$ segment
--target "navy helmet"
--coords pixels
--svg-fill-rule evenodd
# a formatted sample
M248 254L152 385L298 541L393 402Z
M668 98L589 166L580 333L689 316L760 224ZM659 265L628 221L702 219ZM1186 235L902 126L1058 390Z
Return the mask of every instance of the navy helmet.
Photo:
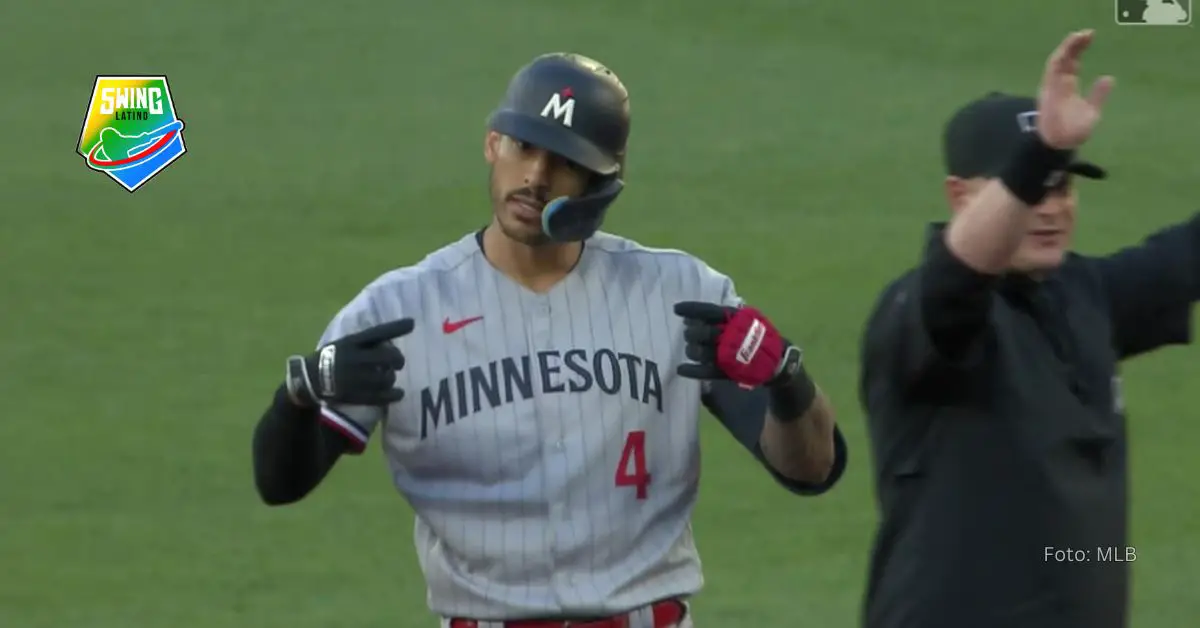
M504 99L488 120L489 129L556 154L595 174L581 196L552 199L542 210L543 231L555 241L575 241L587 239L600 228L607 210L623 189L626 145L630 129L629 95L625 87L613 72L594 60L573 53L551 53L536 58L518 71L510 81Z

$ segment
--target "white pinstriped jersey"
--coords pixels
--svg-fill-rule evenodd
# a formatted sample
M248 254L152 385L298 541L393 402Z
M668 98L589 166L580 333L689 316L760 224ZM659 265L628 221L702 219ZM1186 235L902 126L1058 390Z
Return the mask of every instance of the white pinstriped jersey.
M700 474L699 423L701 384L675 375L684 358L683 321L672 312L676 301L694 300L740 305L731 280L685 252L645 248L627 239L602 233L588 240L576 268L548 293L537 294L508 279L487 262L474 233L436 251L415 265L388 272L371 283L334 318L318 344L403 316L415 318L415 332L396 341L408 361L396 377L406 397L386 410L341 406L323 409L323 419L363 446L374 436L380 439L397 489L415 509L415 544L427 583L429 608L440 615L495 619L541 615L598 615L624 612L662 598L695 594L704 582L690 524Z

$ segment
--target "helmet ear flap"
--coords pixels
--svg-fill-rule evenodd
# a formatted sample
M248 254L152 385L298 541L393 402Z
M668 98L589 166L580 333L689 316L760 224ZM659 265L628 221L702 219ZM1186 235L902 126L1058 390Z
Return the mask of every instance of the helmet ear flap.
M602 177L581 196L574 198L563 197L551 200L542 210L543 232L553 240L561 242L578 241L589 239L600 227L609 207L623 191L623 182L615 174Z

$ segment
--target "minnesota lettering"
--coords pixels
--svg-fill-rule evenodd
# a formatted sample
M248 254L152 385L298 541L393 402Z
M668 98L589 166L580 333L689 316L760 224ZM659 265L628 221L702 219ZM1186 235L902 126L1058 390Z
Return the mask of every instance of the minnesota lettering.
M536 394L584 393L596 388L609 395L624 395L648 405L653 403L658 413L662 412L662 383L658 365L653 361L631 354L602 349L591 354L585 349L572 349L564 353L559 351L545 351L516 358L507 358L458 372L421 391L421 439L425 439L431 431L487 408L494 409L503 404L530 399Z

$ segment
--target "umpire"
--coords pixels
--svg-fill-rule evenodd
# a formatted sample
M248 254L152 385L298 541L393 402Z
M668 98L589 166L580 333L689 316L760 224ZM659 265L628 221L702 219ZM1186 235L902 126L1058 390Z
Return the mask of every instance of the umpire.
M1077 93L1079 60L1094 34L1086 30L1069 35L1048 59L1037 100L993 94L964 107L946 128L947 196L954 214L948 225L933 226L921 263L885 288L863 334L860 396L868 415L880 519L874 543L863 617L866 628L1118 628L1126 625L1129 589L1127 535L1127 445L1117 366L1120 361L1168 345L1189 343L1191 304L1200 298L1200 217L1158 232L1140 244L1100 258L1069 253L1076 208L1071 175L1103 179L1104 170L1075 158L1074 152L1091 135L1113 80L1101 77L1086 98Z

